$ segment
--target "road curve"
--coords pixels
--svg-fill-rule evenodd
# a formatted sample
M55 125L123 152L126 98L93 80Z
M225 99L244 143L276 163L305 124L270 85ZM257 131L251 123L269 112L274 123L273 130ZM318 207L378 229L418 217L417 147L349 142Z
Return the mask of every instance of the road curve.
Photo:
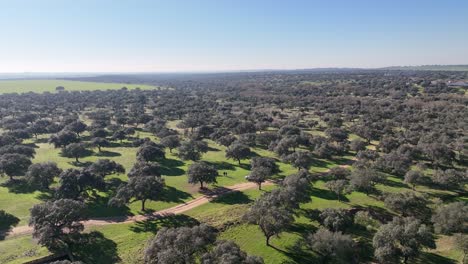
M142 221L151 218L165 217L166 216L180 214L207 203L219 196L228 193L236 191L242 191L258 187L255 183L249 182L245 182L230 186L220 188L222 189L215 194L209 195L203 195L187 202L163 210L157 211L147 215L123 216L96 218L87 220L82 222L85 227L97 226L124 223L130 223L138 221ZM26 225L12 228L7 234L8 237L30 234L33 232L33 227ZM264 182L264 186L274 184L271 182Z
M163 210L157 211L147 215L123 216L96 218L87 220L82 222L85 227L97 226L124 223L130 223L138 221L141 221L152 218L165 217L171 215L175 215L180 214L202 205L207 203L219 196L228 193L236 191L242 191L258 187L254 182L245 182L234 185L225 187L220 187L220 191L216 192L216 194L208 195L203 195L187 202ZM25 225L12 228L7 233L7 237L29 234L33 233L33 228L29 226ZM268 181L262 184L265 186L274 184ZM339 165L339 167L347 168L351 165L345 164L347 165Z

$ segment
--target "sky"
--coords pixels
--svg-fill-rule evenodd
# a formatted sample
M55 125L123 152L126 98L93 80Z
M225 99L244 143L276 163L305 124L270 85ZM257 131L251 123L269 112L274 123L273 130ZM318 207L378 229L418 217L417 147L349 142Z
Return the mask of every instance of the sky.
M268 0L45 0L0 0L0 73L23 72L168 72L227 71L269 69L299 69L325 67L363 67L368 68L401 65L468 64L468 0Z

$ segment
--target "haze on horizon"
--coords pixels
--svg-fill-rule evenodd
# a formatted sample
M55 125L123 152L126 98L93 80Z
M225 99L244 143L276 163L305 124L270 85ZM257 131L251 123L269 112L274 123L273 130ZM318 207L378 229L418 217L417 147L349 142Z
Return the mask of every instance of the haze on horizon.
M343 0L319 1L296 0L286 1L248 0L156 1L143 0L127 1L18 0L14 1L0 0L0 30L2 37L0 44L0 73L23 72L166 72L189 71L224 71L270 69L296 69L324 67L360 67L367 68L402 65L468 64L468 1L460 0L432 1L413 0L375 1L367 0L347 1Z

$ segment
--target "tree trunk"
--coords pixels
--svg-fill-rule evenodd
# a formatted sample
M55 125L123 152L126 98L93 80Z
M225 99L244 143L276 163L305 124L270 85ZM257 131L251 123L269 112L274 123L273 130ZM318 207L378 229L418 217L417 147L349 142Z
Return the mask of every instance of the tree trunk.
M78 157L75 157L77 163L79 163L79 161Z
M170 153L172 153L172 148L168 148L170 149Z
M241 160L239 158L238 161L239 167L241 164Z
M98 146L98 151L101 152L101 146Z
M144 211L145 211L145 205L146 199L142 199L142 205L141 210Z
M266 236L266 245L269 246L270 246L270 241L269 243L270 237L271 236Z
M405 256L404 258L404 262L402 262L406 264L408 260L408 256Z
M200 181L200 188L203 189L204 188L203 183L203 181Z

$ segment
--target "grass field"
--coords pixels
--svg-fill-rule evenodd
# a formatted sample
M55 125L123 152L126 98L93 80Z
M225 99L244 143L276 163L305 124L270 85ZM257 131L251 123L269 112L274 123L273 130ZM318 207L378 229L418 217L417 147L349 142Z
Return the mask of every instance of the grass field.
M242 192L231 193L189 211L185 214L158 220L138 222L130 224L115 224L89 228L87 234L94 237L97 244L73 250L89 263L141 263L143 252L147 239L154 235L163 226L170 227L202 223L206 223L221 230L219 238L233 240L244 250L251 254L258 255L264 258L266 263L307 263L318 260L315 254L297 245L303 235L316 229L320 224L306 217L311 210L329 208L349 208L357 206L370 207L385 210L383 202L373 196L369 196L361 192L353 192L347 195L343 202L338 201L336 196L325 187L325 181L316 181L313 187L310 201L302 204L293 226L278 237L271 240L273 247L266 246L264 237L259 228L242 222L242 216L252 202L264 192L276 187L267 185L261 191L253 189ZM186 171L191 162L179 160L176 149L173 153L166 152L166 160L162 162L164 178L168 187L170 201L147 201L148 210L161 210L192 199L200 195L198 186L187 184ZM225 147L208 140L210 149L201 159L217 167L221 176L224 171L228 173L228 177L219 177L217 186L227 186L246 181L244 177L250 172L249 160L243 160L240 166L237 161L225 159ZM47 198L49 194L42 192L8 188L0 185L0 207L20 219L19 225L26 225L29 217L29 208ZM0 242L0 263L22 263L48 254L46 249L37 245L29 235L9 237ZM110 147L104 148L102 153L95 152L90 156L80 159L83 165L101 158L109 158L124 165L128 172L135 161L136 148L130 146L125 140L122 144L116 142ZM91 217L141 214L139 201L120 209L107 207L109 192L103 192L89 200ZM461 252L453 249L453 241L448 237L440 237L437 242L438 248L424 253L417 263L453 263L461 258ZM61 157L60 150L45 142L49 135L42 135L37 141L31 140L27 142L37 144L35 162L55 161L62 169L76 167L74 159ZM351 163L354 156L348 155L333 160L315 159L311 172L322 172L336 166ZM401 178L389 176L387 181L376 186L381 192L394 192L411 191L410 187L403 183ZM435 189L425 186L417 186L416 190L433 198L454 196L455 193ZM373 233L355 229L348 231L355 239L367 244L371 243ZM286 176L296 172L295 167L277 160L281 171L280 176ZM278 158L275 154L265 149L252 148L256 155ZM106 180L118 183L127 180L127 175L111 175ZM153 136L145 132L139 132L139 137L149 137L157 141ZM110 256L117 255L118 260ZM176 126L173 121L170 126ZM6 182L5 177L0 182Z
M142 89L154 89L154 86L133 84L111 83L83 82L78 81L58 80L0 80L0 94L11 93L21 93L34 92L38 93L49 92L55 92L56 87L60 86L64 87L66 91L77 91L100 90L119 89L123 87L127 87L129 89L134 89L138 87Z

